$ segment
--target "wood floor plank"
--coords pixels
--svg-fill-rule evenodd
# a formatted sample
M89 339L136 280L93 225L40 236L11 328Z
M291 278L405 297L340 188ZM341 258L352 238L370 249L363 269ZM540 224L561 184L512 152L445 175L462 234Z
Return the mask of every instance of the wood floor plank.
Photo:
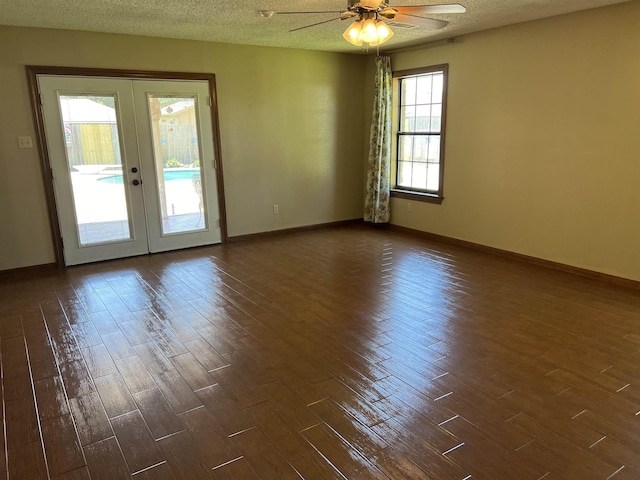
M32 380L29 369L29 366L26 362L26 356L24 363L7 366L3 373L4 375L3 382L4 392L4 397L7 402L10 402L32 398ZM47 383L51 383L51 379L46 379L45 384L39 383L41 395L53 393L53 400L56 401L55 392L48 392L45 387ZM56 411L56 406L52 408ZM62 408L61 404L58 408Z
M209 372L212 377L227 393L241 409L243 409L262 402L266 400L266 396L264 396L262 392L258 387L263 383L257 383L252 380L242 366L235 364Z
M101 335L104 343L112 358L116 360L130 356L135 355L135 351L128 341L123 333L119 330L106 333Z
M7 451L7 477L11 479L16 479L45 480L49 478L45 463L45 459L42 447L42 443L39 440L35 442L23 444Z
M132 356L115 360L115 364L131 394L157 387L153 379L147 371L140 359L135 355Z
M79 437L82 445L87 445L115 436L98 393L91 393L83 396L74 398L69 401L71 410L76 426Z
M12 337L20 337L24 335L22 320L20 315L11 315L9 316L3 316L2 320L0 323L0 338L5 340Z
M36 392L36 396L39 416L41 420L45 420L69 414L68 405L62 381L59 376L34 381L34 387ZM4 397L8 400L12 399L9 397Z
M207 371L215 370L230 365L230 362L221 355L212 347L202 339L193 339L184 344L187 348L202 364Z
M51 478L53 480L91 480L91 479L87 466L82 467L62 474Z
M254 426L253 422L249 418L233 400L220 385L217 384L197 391L197 395L202 403L227 435L230 435Z
M50 475L55 476L73 470L77 469L85 465L85 461L77 434L70 414L69 414L41 421L42 435Z
M21 335L1 339L2 340L0 349L2 356L2 364L8 367L18 364L24 364L26 361L25 337Z
M140 412L136 410L111 419L112 425L117 439L120 445L130 471L134 473L158 464L165 460L156 443Z
M107 414L111 418L133 411L137 408L135 403L131 395L119 373L108 375L95 379L96 387Z
M269 440L265 435L256 428L251 429L241 432L233 436L233 441L238 447L243 456L247 461L260 476L264 478L271 478L299 480L299 476L293 467Z
M145 366L149 373L160 373L175 368L172 364L159 348L152 342L141 344L134 347L136 353Z
M164 396L158 388L153 388L133 394L133 397L141 413L153 435L156 440L162 437L176 433L184 429L182 424L167 402Z
M131 478L131 473L128 468L119 445L114 436L96 443L86 446L84 450L86 456L87 464L92 480L122 480Z
M176 477L175 477L171 469L166 462L148 469L136 474L133 478L136 480L180 480Z
M408 459L397 450L390 446L379 451L372 455L369 459L373 463L384 473L391 479L422 480L437 480L437 478L429 475L414 463Z
M35 380L52 377L59 374L58 368L56 362L55 356L52 349L51 343L46 330L28 331L26 334L32 377Z
M204 407L191 410L183 413L178 416L186 429L194 440L201 452L207 465L213 468L217 467L241 456L239 451L229 437L222 429L208 410Z
M292 464L301 477L306 480L320 479L335 480L346 480L346 477L341 473L324 457L316 451L314 451L292 461Z
M38 421L33 398L23 398L25 399L16 400L5 403L6 444L8 449L16 448L26 444L29 444L40 441L40 435L38 425Z
M187 354L178 355L171 358L173 364L185 380L191 387L195 391L212 385L216 383L212 377L200 362L190 353L185 353Z
M171 330L167 328L162 328L164 329L150 331L149 334L155 343L166 357L171 357L187 353L187 349L185 346Z
M286 384L279 380L259 387L265 396L279 412L286 422L298 431L302 430L318 423L321 421L308 406L308 403Z
M90 313L89 315L96 329L101 335L113 332L118 331L118 326L113 317L107 310L103 310L105 311L101 311Z
M82 357L79 346L71 329L69 324L63 314L60 314L46 317L46 321L48 328L53 351L59 364L71 363L80 361Z
M96 378L111 374L116 373L117 369L107 349L103 343L98 345L95 345L82 350L82 353L88 369L92 377Z
M86 348L97 345L102 344L102 339L91 321L74 323L71 328L75 336L76 340L81 348Z
M151 338L148 334L143 324L135 319L130 321L122 322L118 324L118 326L127 339L130 345L134 346L146 343L151 341Z
M62 363L59 365L61 375L63 380L68 398L73 398L91 393L95 391L95 387L91 376L83 360L80 359L69 362Z
M387 477L368 460L325 424L323 423L307 429L302 432L305 438L347 478L357 478L386 479Z
M312 448L297 431L288 425L269 402L264 402L245 410L265 436L269 439L288 460L292 460L311 452Z
M240 457L223 465L218 468L214 469L214 475L217 480L258 480L261 478L250 465L244 457Z
M338 406L332 399L325 399L309 406L312 411L351 445L368 457L385 448L388 446L387 442L376 434L373 430L363 425L357 420Z
M319 383L315 386L325 393L344 409L362 423L367 426L371 426L379 423L388 418L385 412L380 410L374 403L370 402L336 378L333 378Z
M156 384L167 400L173 411L177 414L202 406L201 401L177 370L169 370L167 371L158 373L153 375Z
M215 478L214 474L211 468L207 466L198 449L194 441L186 430L173 435L169 436L159 440L158 444L167 462L176 478L181 479L199 479L206 480Z

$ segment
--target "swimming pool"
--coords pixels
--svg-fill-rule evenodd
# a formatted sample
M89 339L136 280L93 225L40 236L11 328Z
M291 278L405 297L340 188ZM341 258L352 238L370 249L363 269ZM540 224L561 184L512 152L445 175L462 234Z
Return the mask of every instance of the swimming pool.
M191 180L194 174L200 177L200 169L168 169L164 171L164 178L165 182L167 181L184 180ZM117 175L112 175L97 179L98 181L107 183L122 184L123 182L123 177L122 173Z

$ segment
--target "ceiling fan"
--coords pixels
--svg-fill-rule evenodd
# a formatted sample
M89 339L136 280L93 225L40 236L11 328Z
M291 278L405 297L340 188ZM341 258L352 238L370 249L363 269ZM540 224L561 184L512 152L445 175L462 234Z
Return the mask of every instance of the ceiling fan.
M319 14L338 13L338 17L289 30L292 32L339 20L346 20L358 17L347 29L343 35L346 40L357 46L367 43L371 46L377 46L387 41L393 36L393 32L385 22L390 21L436 29L444 28L449 22L421 16L431 14L458 13L466 13L466 8L459 4L445 4L402 6L392 6L381 0L349 0L347 8L340 12L330 11L279 11L263 10L259 11L260 15L267 18L277 15Z

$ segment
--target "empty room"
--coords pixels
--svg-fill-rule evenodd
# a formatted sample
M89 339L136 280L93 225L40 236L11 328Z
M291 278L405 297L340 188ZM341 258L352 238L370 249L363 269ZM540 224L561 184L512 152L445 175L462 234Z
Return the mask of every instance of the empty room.
M0 0L0 356L2 416L0 479L38 480L359 479L504 480L640 479L640 28L640 0L465 0L458 3L286 0L202 2L192 0L65 2Z

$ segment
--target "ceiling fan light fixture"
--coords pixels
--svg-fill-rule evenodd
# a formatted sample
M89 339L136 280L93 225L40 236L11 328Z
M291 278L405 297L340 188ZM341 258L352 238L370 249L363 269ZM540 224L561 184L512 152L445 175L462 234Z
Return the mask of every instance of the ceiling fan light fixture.
M354 21L344 32L343 37L350 43L356 46L362 46L364 42L371 46L377 46L382 44L389 40L395 33L382 21L371 18Z
M378 44L381 44L389 40L394 34L394 33L386 23L382 21L377 21L376 27L378 38Z
M369 43L376 42L378 38L376 24L375 20L371 19L364 20L362 27L362 38L363 42Z
M350 43L356 46L362 46L363 42L362 37L362 26L363 22L362 20L356 21L351 24L344 32L343 37Z

